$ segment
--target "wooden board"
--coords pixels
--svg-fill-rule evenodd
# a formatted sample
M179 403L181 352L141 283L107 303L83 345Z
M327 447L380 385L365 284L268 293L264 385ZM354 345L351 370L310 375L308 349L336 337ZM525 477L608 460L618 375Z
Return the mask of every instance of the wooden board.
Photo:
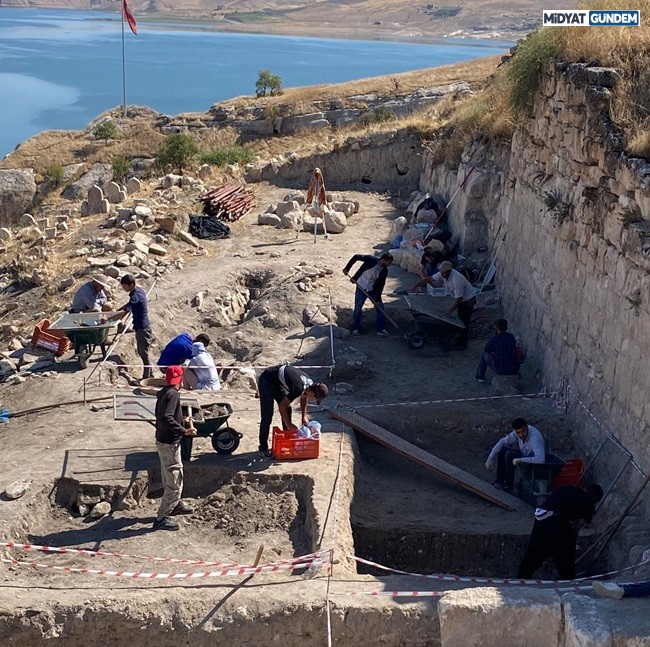
M357 414L353 411L339 408L333 409L324 407L334 418L347 424L354 429L396 452L423 467L500 507L509 510L515 510L525 507L525 503L519 499L498 489L479 478L429 453Z

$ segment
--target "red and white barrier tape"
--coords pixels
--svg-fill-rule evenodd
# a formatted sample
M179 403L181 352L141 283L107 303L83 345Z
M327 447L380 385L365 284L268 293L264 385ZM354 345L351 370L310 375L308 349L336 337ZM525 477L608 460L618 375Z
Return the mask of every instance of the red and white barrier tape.
M211 561L135 555L121 553L66 547L54 547L43 545L24 544L13 542L0 542L0 547L19 549L27 551L31 550L50 553L68 554L86 557L114 557L122 559L136 559L160 562L200 566L218 567L222 566L230 569L241 568L252 568L252 565L243 565L232 563ZM262 566L272 566L299 563L307 564L319 557L328 553L330 549L322 549L315 552L295 558L268 563Z
M0 562L16 566L70 573L96 575L106 577L115 577L131 579L166 580L186 580L235 576L252 575L281 571L291 571L308 566L316 560L311 560L300 563L282 564L227 568L220 571L210 571L190 573L163 573L149 572L95 569L63 566L33 562L20 561L15 559L0 558Z
M556 392L544 393L536 392L538 393L517 394L494 396L488 396L465 398L418 401L410 401L387 403L382 403L363 405L357 405L352 408L355 410L369 408L377 408L403 406L423 405L428 404L454 403L478 401L498 400L510 398L540 398L553 396Z
M353 592L342 592L332 591L333 594L338 595L354 596L365 595L379 597L388 597L395 598L406 597L417 598L440 597L449 592L449 590L433 591L418 591L398 590L396 591L381 591L361 592L357 591ZM592 586L573 586L571 587L556 587L551 590L561 593L592 590Z
M468 576L459 576L451 574L430 574L414 573L391 568L365 559L354 556L349 557L355 561L374 567L387 572L403 575L448 582L482 584L486 584L494 586L506 585L513 586L536 586L540 585L556 587L574 582L590 581L616 575L626 571L631 570L650 562L650 560L644 560L634 565L629 566L622 569L589 577L578 578L574 580L529 580L513 578L491 578ZM574 586L569 590L575 590Z

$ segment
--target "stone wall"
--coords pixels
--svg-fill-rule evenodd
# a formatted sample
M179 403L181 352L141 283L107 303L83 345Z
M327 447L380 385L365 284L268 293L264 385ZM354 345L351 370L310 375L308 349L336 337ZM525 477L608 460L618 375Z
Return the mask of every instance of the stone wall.
M499 227L507 236L499 255L498 276L504 310L514 330L524 339L531 363L547 385L555 386L563 375L588 408L631 451L642 468L650 470L650 368L650 163L623 155L621 140L608 119L610 92L618 76L615 70L558 64L547 72L536 101L534 116L518 129L508 150L496 151L474 144L466 150L458 172L425 165L419 188L451 196L473 165L477 167L451 209L450 221L468 254L479 241L493 240ZM576 407L586 452L602 438L603 431Z
M419 139L408 128L374 133L357 137L352 136L332 151L325 145L323 152L304 156L293 154L266 162L248 165L245 170L246 180L252 182L263 180L297 188L307 188L315 166L323 169L326 187L333 190L359 190L411 189L417 185L421 171L421 156L414 154L421 150Z

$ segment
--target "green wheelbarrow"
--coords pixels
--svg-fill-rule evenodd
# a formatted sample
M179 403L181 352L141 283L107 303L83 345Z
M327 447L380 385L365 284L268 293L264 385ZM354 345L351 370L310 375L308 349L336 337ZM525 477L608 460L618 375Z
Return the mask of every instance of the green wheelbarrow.
M190 460L193 442L194 437L211 437L211 443L214 450L218 453L224 455L232 454L238 447L243 436L228 424L228 420L233 411L232 406L228 403L219 403L211 405L204 405L197 411L193 408L192 413L195 418L194 426L197 432L195 436L184 436L181 441L181 456L184 461Z
M50 326L50 330L59 330L63 331L72 344L81 368L86 368L89 357L93 354L99 345L104 359L107 353L106 345L110 331L117 323L117 321L99 323L102 313L66 313L61 316Z

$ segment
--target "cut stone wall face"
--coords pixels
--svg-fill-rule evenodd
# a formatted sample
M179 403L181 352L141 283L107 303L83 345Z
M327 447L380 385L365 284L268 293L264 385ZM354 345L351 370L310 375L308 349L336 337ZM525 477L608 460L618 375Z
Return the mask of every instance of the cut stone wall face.
M451 196L474 164L474 172L450 208L450 224L465 250L471 252L475 241L484 231L482 222L475 229L475 214L483 213L490 228L484 244L507 233L496 267L504 308L510 327L527 346L530 367L540 372L546 386L555 387L563 376L588 409L630 450L643 469L650 469L650 406L647 395L650 391L650 180L650 163L626 157L620 149L620 138L608 129L602 115L607 114L612 73L583 65L558 64L548 70L538 94L533 118L517 130L508 149L497 150L472 142L463 155L464 162L456 172L425 161L419 188ZM587 453L596 446L605 433L573 398L571 407ZM555 197L557 205L553 211L548 208L549 195ZM632 213L640 222L629 222Z

